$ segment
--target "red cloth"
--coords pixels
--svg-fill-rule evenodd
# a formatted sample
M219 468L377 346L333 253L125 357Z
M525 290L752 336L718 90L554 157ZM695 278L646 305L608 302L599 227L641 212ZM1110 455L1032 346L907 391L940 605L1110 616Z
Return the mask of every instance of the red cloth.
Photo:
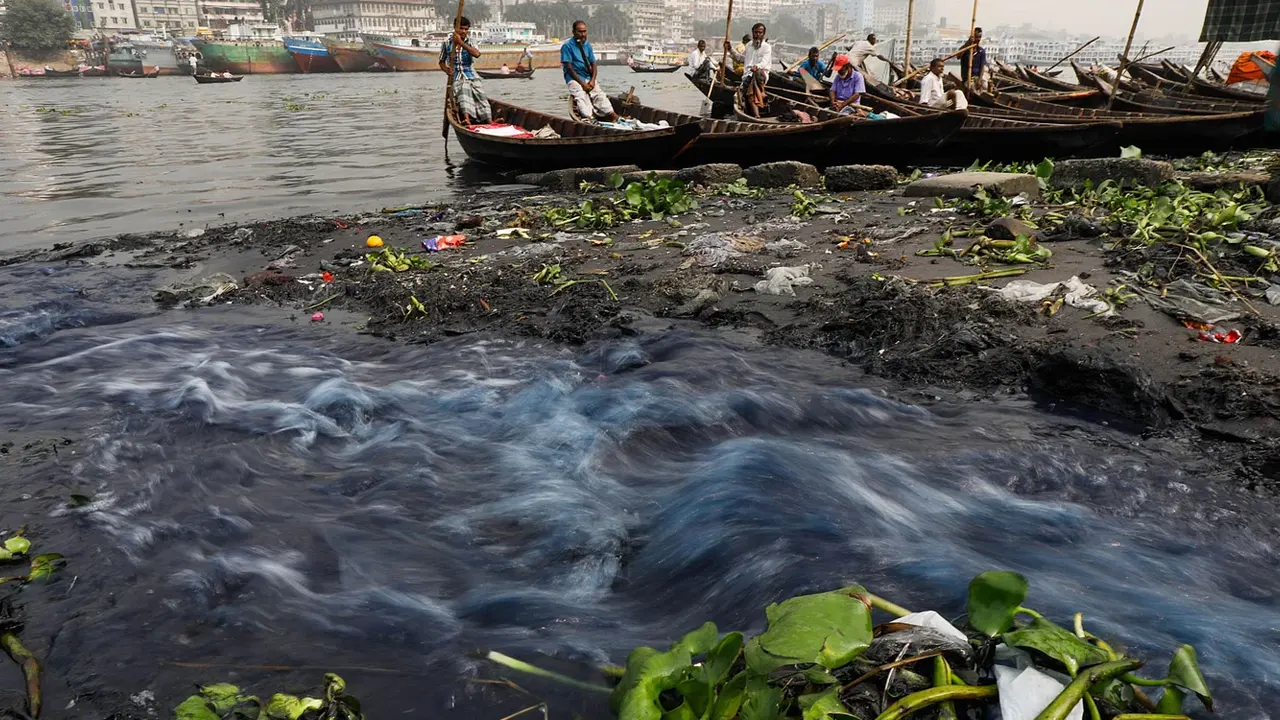
M1227 80L1227 85L1243 82L1251 82L1266 81L1267 77L1252 59L1255 54L1265 59L1275 62L1277 57L1275 53L1268 51L1244 52L1234 63Z

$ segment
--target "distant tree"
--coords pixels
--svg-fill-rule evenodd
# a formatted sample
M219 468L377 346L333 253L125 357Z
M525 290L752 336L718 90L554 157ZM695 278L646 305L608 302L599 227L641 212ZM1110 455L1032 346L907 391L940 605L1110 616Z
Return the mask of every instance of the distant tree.
M515 22L531 22L537 26L537 32L551 38L566 39L571 36L572 25L577 19L589 20L580 4L561 1L555 2L521 3L505 10L505 20Z
M590 37L602 42L626 43L630 40L633 27L630 17L619 10L616 5L599 5L588 20Z
M457 17L457 2L453 0L433 0L433 5L438 18L445 28L451 26ZM487 3L482 0L473 0L464 5L464 15L477 24L487 21L491 16L491 11Z
M718 21L700 22L694 22L694 38L713 40L717 38L723 39L725 25L723 20ZM735 45L739 43L742 36L749 34L751 25L756 21L742 19L733 19L730 37ZM774 34L770 28L770 35Z
M39 54L65 49L75 30L75 23L72 15L59 3L54 0L8 0L6 14L0 17L0 39L10 42L14 48Z
M767 34L770 42L783 41L796 44L805 44L813 42L815 33L793 16L786 14L779 14L766 23L768 30Z

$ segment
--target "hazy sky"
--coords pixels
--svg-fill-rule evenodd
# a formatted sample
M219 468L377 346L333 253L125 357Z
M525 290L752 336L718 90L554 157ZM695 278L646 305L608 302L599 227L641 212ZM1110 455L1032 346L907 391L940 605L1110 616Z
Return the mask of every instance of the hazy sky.
M1043 29L1117 36L1127 35L1138 0L979 0L978 25L1021 24L1026 22ZM1139 35L1152 37L1169 34L1188 34L1198 36L1209 0L1146 0L1138 30ZM973 5L971 0L937 0L937 13L946 17L950 26L968 25Z

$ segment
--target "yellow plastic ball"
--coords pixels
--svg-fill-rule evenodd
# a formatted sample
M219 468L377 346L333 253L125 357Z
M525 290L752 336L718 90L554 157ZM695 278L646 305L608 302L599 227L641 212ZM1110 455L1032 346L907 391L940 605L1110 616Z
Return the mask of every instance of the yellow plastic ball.
M376 235L370 235L366 241L366 246L370 248L375 248L383 246L383 242L382 238Z

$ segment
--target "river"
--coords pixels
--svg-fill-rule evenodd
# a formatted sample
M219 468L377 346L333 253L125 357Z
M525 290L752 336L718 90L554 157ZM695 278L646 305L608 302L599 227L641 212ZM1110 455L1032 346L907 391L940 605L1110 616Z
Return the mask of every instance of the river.
M369 73L365 74L252 75L235 84L198 85L190 77L164 77L143 81L114 78L12 81L0 83L0 218L0 252L52 243L92 239L121 233L167 230L319 212L349 212L449 198L459 188L502 182L499 176L468 160L456 140L442 140L443 73ZM633 87L642 99L673 110L698 112L701 98L682 74L636 74L621 66L600 69L601 86L614 93ZM486 88L494 97L564 116L568 97L559 71L539 70L531 80L488 81Z
M1178 643L1194 643L1228 718L1272 718L1280 702L1280 574L1276 570L1274 506L1205 479L1212 467L1171 440L1145 439L1084 419L1052 414L1024 399L969 404L864 379L825 355L741 345L727 337L668 333L586 349L471 337L425 347L401 346L280 320L280 312L236 307L164 314L136 301L154 281L144 272L73 266L0 268L0 424L15 449L40 438L69 438L57 455L13 466L0 489L0 524L32 523L39 550L65 553L71 562L57 584L24 590L33 644L48 648L50 718L87 716L64 708L74 691L104 699L152 690L162 702L176 701L194 681L230 679L258 688L339 668L372 717L500 718L529 699L467 684L478 649L493 648L537 660L544 653L585 661L620 661L635 643L662 643L710 618L726 628L761 629L764 605L790 595L857 581L908 606L960 613L968 578L991 567L1019 570L1031 578L1031 606L1063 621L1082 610L1091 629L1153 659L1153 675ZM605 717L600 704L553 694L551 717ZM222 668L221 664L316 667L293 675ZM71 493L91 497L89 506L68 507ZM890 400L889 396L921 397L926 406ZM0 667L0 687L17 679Z

